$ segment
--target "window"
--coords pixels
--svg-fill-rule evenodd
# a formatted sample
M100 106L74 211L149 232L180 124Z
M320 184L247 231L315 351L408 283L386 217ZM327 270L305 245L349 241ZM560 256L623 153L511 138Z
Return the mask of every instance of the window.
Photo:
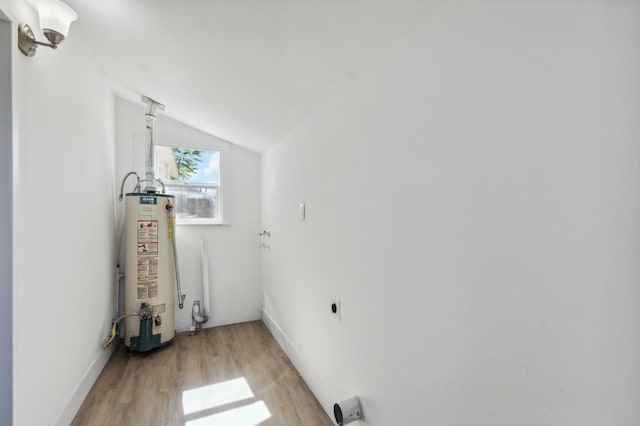
M167 193L175 196L175 208L177 224L222 224L221 191L221 150L207 150L181 146L155 145L155 152L156 176L165 183Z

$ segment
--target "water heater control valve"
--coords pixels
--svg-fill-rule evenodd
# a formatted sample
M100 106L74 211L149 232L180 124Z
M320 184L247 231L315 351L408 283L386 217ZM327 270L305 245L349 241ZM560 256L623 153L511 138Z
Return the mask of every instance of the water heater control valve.
M153 314L151 306L147 305L146 303L142 303L139 312L138 310L138 315L142 321L143 320L149 319L153 317Z

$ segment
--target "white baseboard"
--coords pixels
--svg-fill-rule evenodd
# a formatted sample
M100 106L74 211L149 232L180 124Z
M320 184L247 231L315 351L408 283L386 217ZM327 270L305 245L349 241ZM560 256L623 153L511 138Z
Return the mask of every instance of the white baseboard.
M264 309L262 312L262 319L264 323L279 344L321 405L323 409L332 420L334 419L333 406L336 401L334 397L327 387L320 378L306 361L302 353L291 341L276 322Z
M95 382L113 353L117 346L117 340L116 343L110 348L112 349L102 351L86 372L78 387L73 395L67 403L61 414L59 415L54 424L56 426L67 426L72 422L78 411Z

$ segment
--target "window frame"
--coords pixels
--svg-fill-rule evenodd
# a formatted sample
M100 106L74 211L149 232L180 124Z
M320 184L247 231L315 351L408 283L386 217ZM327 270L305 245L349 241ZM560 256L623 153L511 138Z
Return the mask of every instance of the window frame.
M168 181L162 180L166 188L166 194L173 195L170 188L216 188L216 195L215 218L184 218L176 217L176 226L189 225L224 225L228 224L228 216L224 207L224 187L226 186L225 165L228 155L228 143L217 143L213 141L209 143L188 143L173 142L176 140L184 140L186 137L178 137L174 138L164 137L157 137L154 143L155 147L161 146L165 147L207 151L219 151L220 183L191 183L175 181ZM154 173L158 173L159 165L154 156ZM157 155L155 150L154 155Z

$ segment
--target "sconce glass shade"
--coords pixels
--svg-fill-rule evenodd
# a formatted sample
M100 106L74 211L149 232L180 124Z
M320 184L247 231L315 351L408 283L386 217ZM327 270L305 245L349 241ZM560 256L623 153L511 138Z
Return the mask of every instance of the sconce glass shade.
M77 13L69 6L58 0L31 0L31 2L38 12L40 27L47 38L51 43L56 44L60 43L67 37L70 25L74 21L78 18Z

